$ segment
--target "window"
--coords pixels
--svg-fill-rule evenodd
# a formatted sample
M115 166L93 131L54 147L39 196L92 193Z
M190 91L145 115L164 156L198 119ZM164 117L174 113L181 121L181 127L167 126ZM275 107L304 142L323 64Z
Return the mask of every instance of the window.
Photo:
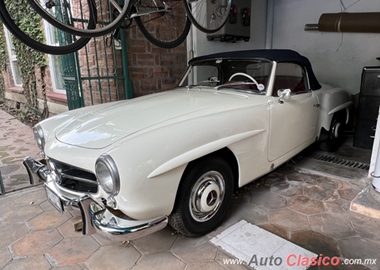
M229 61L230 65L227 68L225 72L227 76L226 81L233 75L237 73L243 73L248 75L253 78L257 83L262 84L266 87L267 86L272 67L272 62L264 60L256 59L258 60L239 60L241 61L231 60ZM233 78L234 80L251 81L247 76L237 76Z
M64 85L63 75L62 62L62 57L59 55L48 55L51 78L53 87L53 91L57 93L64 94L66 93ZM53 27L48 23L45 22L44 26L46 35L46 39L48 44L51 45L59 46L58 36L57 29Z
M15 87L16 86L22 86L22 80L21 75L18 64L17 59L17 57L14 51L14 47L12 41L13 37L11 33L5 28L4 28L7 46L10 63L12 74L13 79Z
M194 65L191 70L187 71L187 75L186 73L185 78L180 84L180 86L190 85L207 86L214 87L218 85L219 84L219 80L218 76L219 72L217 67L212 65L200 65L198 66Z
M293 94L306 93L307 89L304 69L300 65L292 63L278 63L276 71L276 75L273 92L273 95L277 96L277 90L284 89L290 89Z

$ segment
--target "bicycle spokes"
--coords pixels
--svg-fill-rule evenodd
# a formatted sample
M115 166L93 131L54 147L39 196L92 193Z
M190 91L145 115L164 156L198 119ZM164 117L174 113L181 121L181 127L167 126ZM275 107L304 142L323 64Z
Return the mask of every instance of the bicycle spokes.
M130 16L135 18L136 22L144 36L155 45L166 48L172 48L177 46L185 40L190 28L190 22L187 17L183 5L180 1L173 1L167 2L160 0L141 0L136 8L136 12Z
M232 0L183 0L187 14L194 25L196 27L203 32L208 33L212 33L217 31L221 29L226 22L228 18Z

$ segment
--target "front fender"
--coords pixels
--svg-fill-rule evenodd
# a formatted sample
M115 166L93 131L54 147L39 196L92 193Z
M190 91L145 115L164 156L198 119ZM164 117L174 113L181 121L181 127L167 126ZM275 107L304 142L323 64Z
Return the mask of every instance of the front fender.
M248 138L252 137L265 131L264 129L255 130L233 135L216 141L214 141L191 150L176 157L163 164L153 171L147 178L152 178L167 172L175 168L188 163L199 158L208 154L216 151L224 147L235 143Z

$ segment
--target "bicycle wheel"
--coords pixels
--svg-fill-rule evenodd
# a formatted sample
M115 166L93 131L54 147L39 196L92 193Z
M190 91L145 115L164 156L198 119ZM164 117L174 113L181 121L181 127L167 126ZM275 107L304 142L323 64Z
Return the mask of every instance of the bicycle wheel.
M95 0L87 0L87 5L83 5L81 1L58 0L48 0L43 7L39 2L39 0L28 0L29 3L36 12L40 14L42 18L59 29L74 35L84 37L92 37L101 36L111 32L119 26L130 11L132 6L130 4L134 0L124 0L123 8L116 18L111 19L103 15L104 12L100 12L102 18L97 18L98 24L96 29L90 29L84 26L90 16L93 15L97 17L97 9L107 11L110 3L107 1L100 5L96 4ZM61 21L59 17L55 16L52 10L55 6L61 9L65 9L72 13L72 22L69 23Z
M193 25L201 31L207 33L212 33L216 32L222 28L226 22L228 18L232 2L232 0L183 0L183 1L187 14Z
M39 41L34 39L22 31L17 24L13 19L9 13L5 4L4 0L0 0L0 18L3 23L12 34L12 35L20 40L28 46L38 51L49 54L56 55L68 54L77 51L81 48L85 46L90 40L90 38L80 38L76 40L73 36L68 37L68 33L64 34L66 37L67 45L59 46L48 45ZM88 28L93 29L97 26L94 18L90 18L89 21ZM72 41L68 43L71 39Z
M153 44L159 47L166 48L173 48L179 46L186 38L190 30L191 24L190 20L187 17L182 2L179 0L174 0L166 2L161 0L151 1L153 0L140 0L138 6L136 6L136 14L132 15L135 19L137 25L144 36L148 40Z

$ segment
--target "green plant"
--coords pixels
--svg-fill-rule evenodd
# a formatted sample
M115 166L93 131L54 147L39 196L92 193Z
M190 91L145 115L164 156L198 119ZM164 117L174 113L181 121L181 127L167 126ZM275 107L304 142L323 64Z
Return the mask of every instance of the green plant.
M41 92L44 103L44 110L38 114L42 115L47 111L46 88L44 78L46 63L45 55L43 53L33 50L14 37L12 40L23 84L23 93L27 101L27 105L33 110L30 111L39 111L39 109L37 98L37 76L40 78ZM21 30L34 39L42 42L44 39L43 30L41 26L41 18L30 6L26 0L12 1L6 1L7 9Z
M6 45L5 37L3 29L3 25L1 23L0 25L0 69L5 69L6 67L7 56Z
M2 75L2 71L6 68L7 55L6 48L5 38L3 30L3 26L4 25L0 24L0 103L3 103L5 98L5 85L4 80Z

